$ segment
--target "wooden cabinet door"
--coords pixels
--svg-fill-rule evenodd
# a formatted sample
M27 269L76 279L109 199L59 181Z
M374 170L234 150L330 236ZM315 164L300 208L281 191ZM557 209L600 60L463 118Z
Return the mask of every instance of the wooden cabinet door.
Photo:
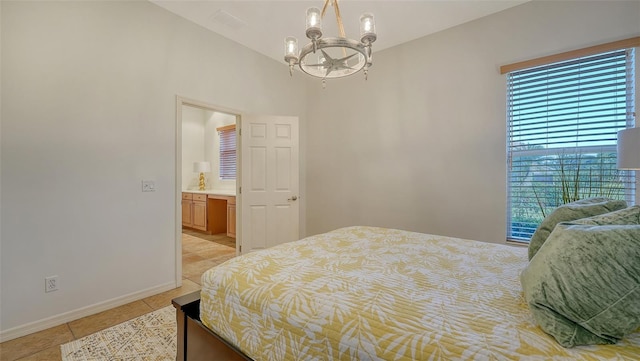
M192 201L183 199L181 205L182 203L182 226L188 227L192 227L193 226L192 217Z
M207 230L207 203L200 201L193 201L192 213L193 219L193 228L205 231Z
M237 205L228 203L227 206L227 236L230 237L235 238L236 236L236 206Z

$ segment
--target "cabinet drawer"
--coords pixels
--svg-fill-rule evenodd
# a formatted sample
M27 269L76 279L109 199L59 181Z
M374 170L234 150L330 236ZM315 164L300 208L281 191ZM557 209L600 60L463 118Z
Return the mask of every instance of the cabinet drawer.
M193 194L193 198L191 198L195 201L206 201L207 199L207 195L205 194Z
M182 193L182 199L185 200L192 200L192 193Z

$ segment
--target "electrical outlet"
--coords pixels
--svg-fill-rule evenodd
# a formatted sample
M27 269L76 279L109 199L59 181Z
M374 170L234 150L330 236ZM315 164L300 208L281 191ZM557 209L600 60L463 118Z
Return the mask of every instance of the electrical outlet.
M58 290L58 285L59 287L58 281L58 277L59 276L55 275L54 276L50 276L45 278L45 292L50 292Z
M142 192L155 192L155 182L152 180L143 180L142 183Z

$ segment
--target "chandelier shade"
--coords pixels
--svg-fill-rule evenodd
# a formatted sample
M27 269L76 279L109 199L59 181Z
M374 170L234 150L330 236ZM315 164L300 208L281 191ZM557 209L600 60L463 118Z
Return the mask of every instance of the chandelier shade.
M310 39L316 39L316 40L322 36L321 23L321 13L319 9L315 8L307 8L306 27L306 36Z
M377 38L374 19L372 14L368 13L364 13L360 18L360 26L361 42L364 44L369 44L374 42Z
M285 38L285 50L284 61L289 64L291 76L296 64L306 74L323 79L323 85L326 79L345 77L363 70L366 80L368 71L372 64L372 54L371 45L377 38L373 14L365 13L360 18L360 40L349 39L345 35L339 8L338 0L325 0L322 12L317 8L308 8L306 15L306 36L312 41L299 49L297 40L294 36ZM328 5L333 5L340 36L323 38L322 27L322 20Z

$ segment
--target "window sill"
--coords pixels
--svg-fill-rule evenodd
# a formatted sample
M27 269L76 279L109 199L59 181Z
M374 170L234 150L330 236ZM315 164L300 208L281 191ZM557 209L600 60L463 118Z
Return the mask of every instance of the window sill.
M529 246L529 242L528 241L509 239L507 239L506 242L507 245L518 246L523 247L527 247Z

